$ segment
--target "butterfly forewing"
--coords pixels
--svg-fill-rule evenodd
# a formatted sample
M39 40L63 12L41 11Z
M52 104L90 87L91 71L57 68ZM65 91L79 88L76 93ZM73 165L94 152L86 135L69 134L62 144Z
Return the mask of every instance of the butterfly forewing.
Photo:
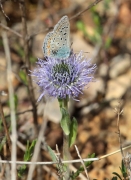
M51 41L52 35L54 33L50 32L46 35L46 36L44 40L43 49L45 57L46 56L50 56L50 55L51 51L50 53L51 47L50 49L51 45Z
M65 58L69 57L70 53L70 27L69 20L67 16L65 16L60 19L60 20L55 26L53 31L48 33L45 38L44 43L43 49L44 51L45 56L53 57L61 59L65 59Z

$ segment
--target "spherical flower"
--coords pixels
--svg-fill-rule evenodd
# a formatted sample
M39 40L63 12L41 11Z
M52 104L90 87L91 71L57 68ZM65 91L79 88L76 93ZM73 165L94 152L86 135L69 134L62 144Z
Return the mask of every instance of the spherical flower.
M57 97L58 98L63 99L68 97L71 98L71 97L76 100L79 94L82 94L82 90L83 90L85 86L89 84L89 82L93 81L94 77L93 76L96 68L96 64L92 65L89 59L87 62L87 59L83 59L83 53L81 52L77 55L73 53L66 59L60 59L49 57L48 57L44 60L38 59L37 63L38 67L31 72L31 75L36 77L36 82L40 88L41 95L40 96L38 100L39 101L41 100L43 96Z

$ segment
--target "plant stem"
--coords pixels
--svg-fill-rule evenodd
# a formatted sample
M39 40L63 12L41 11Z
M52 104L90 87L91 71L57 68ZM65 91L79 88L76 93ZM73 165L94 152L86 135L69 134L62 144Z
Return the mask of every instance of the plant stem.
M64 132L63 134L63 159L66 160L70 160L71 154L70 156L69 147L69 135L66 135ZM66 172L64 178L65 176L65 180L69 180L70 174L69 164L67 164L66 167Z
M23 35L22 38L23 36L24 48L24 52L25 56L24 58L25 68L26 66L25 70L26 70L28 85L30 86L27 87L28 89L30 99L33 109L33 111L34 123L36 126L36 128L38 124L37 121L37 109L35 97L32 81L31 76L28 75L29 71L27 70L31 69L31 63L29 57L29 45L28 34L27 29L26 14L25 0L23 0L19 2L20 10L21 10L22 22ZM37 132L37 127L36 130Z
M63 159L66 160L70 160L71 158L70 152L69 149L69 135L66 135L63 130ZM65 180L69 180L70 174L69 164L67 164L66 167L66 172L64 178L65 176ZM68 113L68 98L67 98L65 100L64 98L62 105L63 103L63 107Z

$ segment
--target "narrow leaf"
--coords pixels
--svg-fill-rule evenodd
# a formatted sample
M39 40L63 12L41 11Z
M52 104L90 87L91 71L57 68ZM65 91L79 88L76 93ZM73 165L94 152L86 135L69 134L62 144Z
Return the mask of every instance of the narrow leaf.
M122 160L120 169L123 176L125 178L128 176L127 173L126 167L123 160Z
M76 139L77 134L77 130L78 124L77 126L77 121L74 117L73 120L71 122L70 128L69 141L69 146L71 147L74 143Z
M117 177L115 176L111 179L113 180L117 180Z
M118 177L119 177L120 180L122 180L121 176L117 173L115 172L111 173L115 175Z
M47 146L47 148L51 157L52 161L55 162L56 162L56 157L54 151L49 147L51 146Z
M73 180L77 178L81 172L85 171L84 170L83 166L80 166L76 172L72 172L71 177ZM84 162L84 163L86 167L86 168L94 162L92 161L86 161L88 162ZM94 158L95 157L95 153L92 154L87 156L89 157L87 158Z
M22 81L26 84L27 84L27 78L25 72L22 70L20 70L19 73L19 75Z
M68 112L63 108L61 108L62 117L60 123L61 126L63 130L66 135L69 135L70 131L70 118Z
M26 151L25 152L24 157L24 161L29 161L31 158L33 154L34 149L36 142L36 140L33 140L30 146L29 141L27 141ZM27 169L27 165L23 165L19 167L18 172L18 177L21 177L26 173Z

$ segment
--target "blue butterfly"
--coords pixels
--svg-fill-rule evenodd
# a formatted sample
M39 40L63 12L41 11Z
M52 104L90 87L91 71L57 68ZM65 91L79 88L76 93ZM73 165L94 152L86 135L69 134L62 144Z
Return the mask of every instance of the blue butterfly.
M53 31L48 33L45 38L44 41L43 45L43 49L45 57L52 57L60 59L65 59L69 57L71 53L71 50L70 45L71 47L70 40L70 25L69 20L67 16L63 16L55 26Z

